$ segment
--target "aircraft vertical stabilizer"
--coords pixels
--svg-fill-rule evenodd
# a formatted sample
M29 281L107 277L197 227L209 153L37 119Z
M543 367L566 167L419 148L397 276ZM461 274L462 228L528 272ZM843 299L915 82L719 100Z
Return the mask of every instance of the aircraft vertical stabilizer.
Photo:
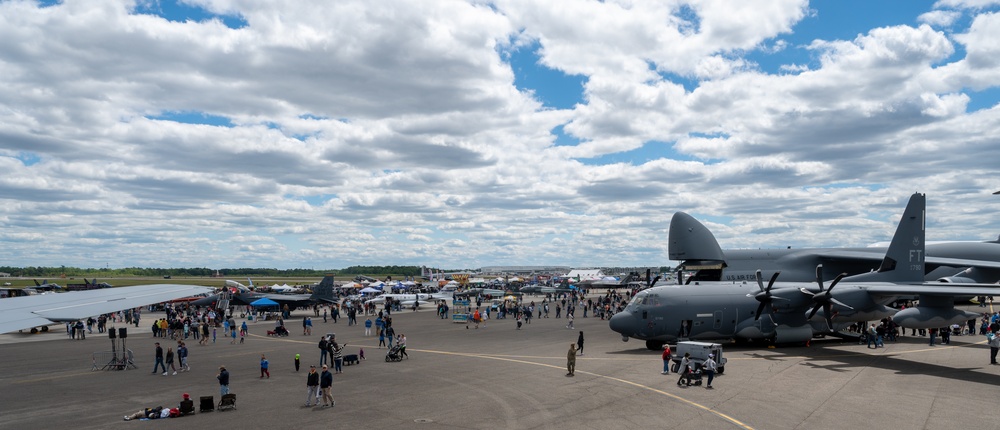
M712 233L700 222L693 217L683 212L677 212L672 216L668 234L668 259L680 261L689 260L705 260L724 261L725 256L718 242Z
M925 194L915 193L911 197L904 211L898 226L881 264L876 272L857 275L847 278L852 281L910 282L919 283L924 282L925 270L924 266L925 254L925 226L926 198Z
M313 288L313 293L310 298L312 301L320 301L332 303L337 303L337 296L334 292L335 283L334 282L334 275L328 273L321 281L320 283Z

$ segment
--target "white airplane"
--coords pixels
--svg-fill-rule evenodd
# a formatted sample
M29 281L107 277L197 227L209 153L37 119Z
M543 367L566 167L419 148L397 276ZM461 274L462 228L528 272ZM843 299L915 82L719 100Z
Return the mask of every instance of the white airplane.
M215 289L200 286L169 284L156 284L139 286L112 288L8 298L0 300L0 333L46 326L57 323L81 320L96 315L153 304L210 292Z
M429 293L407 294L397 294L392 293L388 294L384 294L365 302L366 304L370 303L380 305L385 303L386 298L391 298L394 300L398 300L402 306L409 307L416 303L430 303L442 300L449 300L453 297L451 293Z

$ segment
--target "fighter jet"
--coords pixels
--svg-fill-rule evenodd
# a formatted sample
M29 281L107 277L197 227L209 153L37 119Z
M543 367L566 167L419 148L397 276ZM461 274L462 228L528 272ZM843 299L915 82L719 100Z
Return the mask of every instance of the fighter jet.
M682 261L677 270L697 271L685 281L754 281L758 268L766 278L781 270L781 281L810 282L814 277L813 270L818 264L823 266L823 279L830 279L840 273L851 275L864 273L877 269L886 251L886 247L846 248L761 249L722 250L713 234L701 223L691 216L683 212L678 212L673 215L669 228L668 259ZM1000 240L981 242L946 242L926 244L925 280L958 283L991 283L1000 281Z
M896 323L905 328L934 328L966 323L979 315L954 308L955 300L982 295L1000 295L1000 285L990 284L924 282L925 268L925 195L916 194L911 197L893 239L876 271L848 277L846 273L839 274L830 282L822 265L814 267L814 283L776 282L785 272L772 274L765 287L762 272L756 271L752 280L723 282L694 282L684 285L669 285L650 288L637 293L623 311L613 316L609 323L611 329L622 335L623 340L634 338L645 340L647 348L660 349L664 343L685 339L699 340L728 339L744 340L761 339L780 343L805 342L817 335L833 334L855 322L876 320L891 316ZM917 296L920 305L898 311L888 305L900 299Z

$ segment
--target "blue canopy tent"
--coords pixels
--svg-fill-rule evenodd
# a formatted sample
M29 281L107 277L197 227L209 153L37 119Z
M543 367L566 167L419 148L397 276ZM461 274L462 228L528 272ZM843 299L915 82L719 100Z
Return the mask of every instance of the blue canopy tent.
M255 307L265 307L278 306L279 304L275 301L265 297L257 300L249 304Z

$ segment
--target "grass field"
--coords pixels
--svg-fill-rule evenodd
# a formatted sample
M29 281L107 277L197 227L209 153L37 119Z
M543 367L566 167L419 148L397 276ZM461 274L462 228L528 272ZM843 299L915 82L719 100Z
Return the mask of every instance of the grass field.
M156 284L173 284L198 285L218 288L224 286L227 278L205 277L174 277L167 279L160 277L120 277L118 278L98 278L97 282L105 282L117 287ZM279 278L261 277L259 278L251 278L256 286L261 286L277 284L300 285L311 285L320 281L322 277L290 277ZM0 278L0 283L10 283L9 288L35 287L34 279L37 279L40 284L43 280L42 278ZM48 282L65 287L69 284L85 284L84 277L67 277L65 278L49 278ZM248 281L244 278L229 278L246 285ZM346 281L353 278L353 276L345 275L336 280Z

